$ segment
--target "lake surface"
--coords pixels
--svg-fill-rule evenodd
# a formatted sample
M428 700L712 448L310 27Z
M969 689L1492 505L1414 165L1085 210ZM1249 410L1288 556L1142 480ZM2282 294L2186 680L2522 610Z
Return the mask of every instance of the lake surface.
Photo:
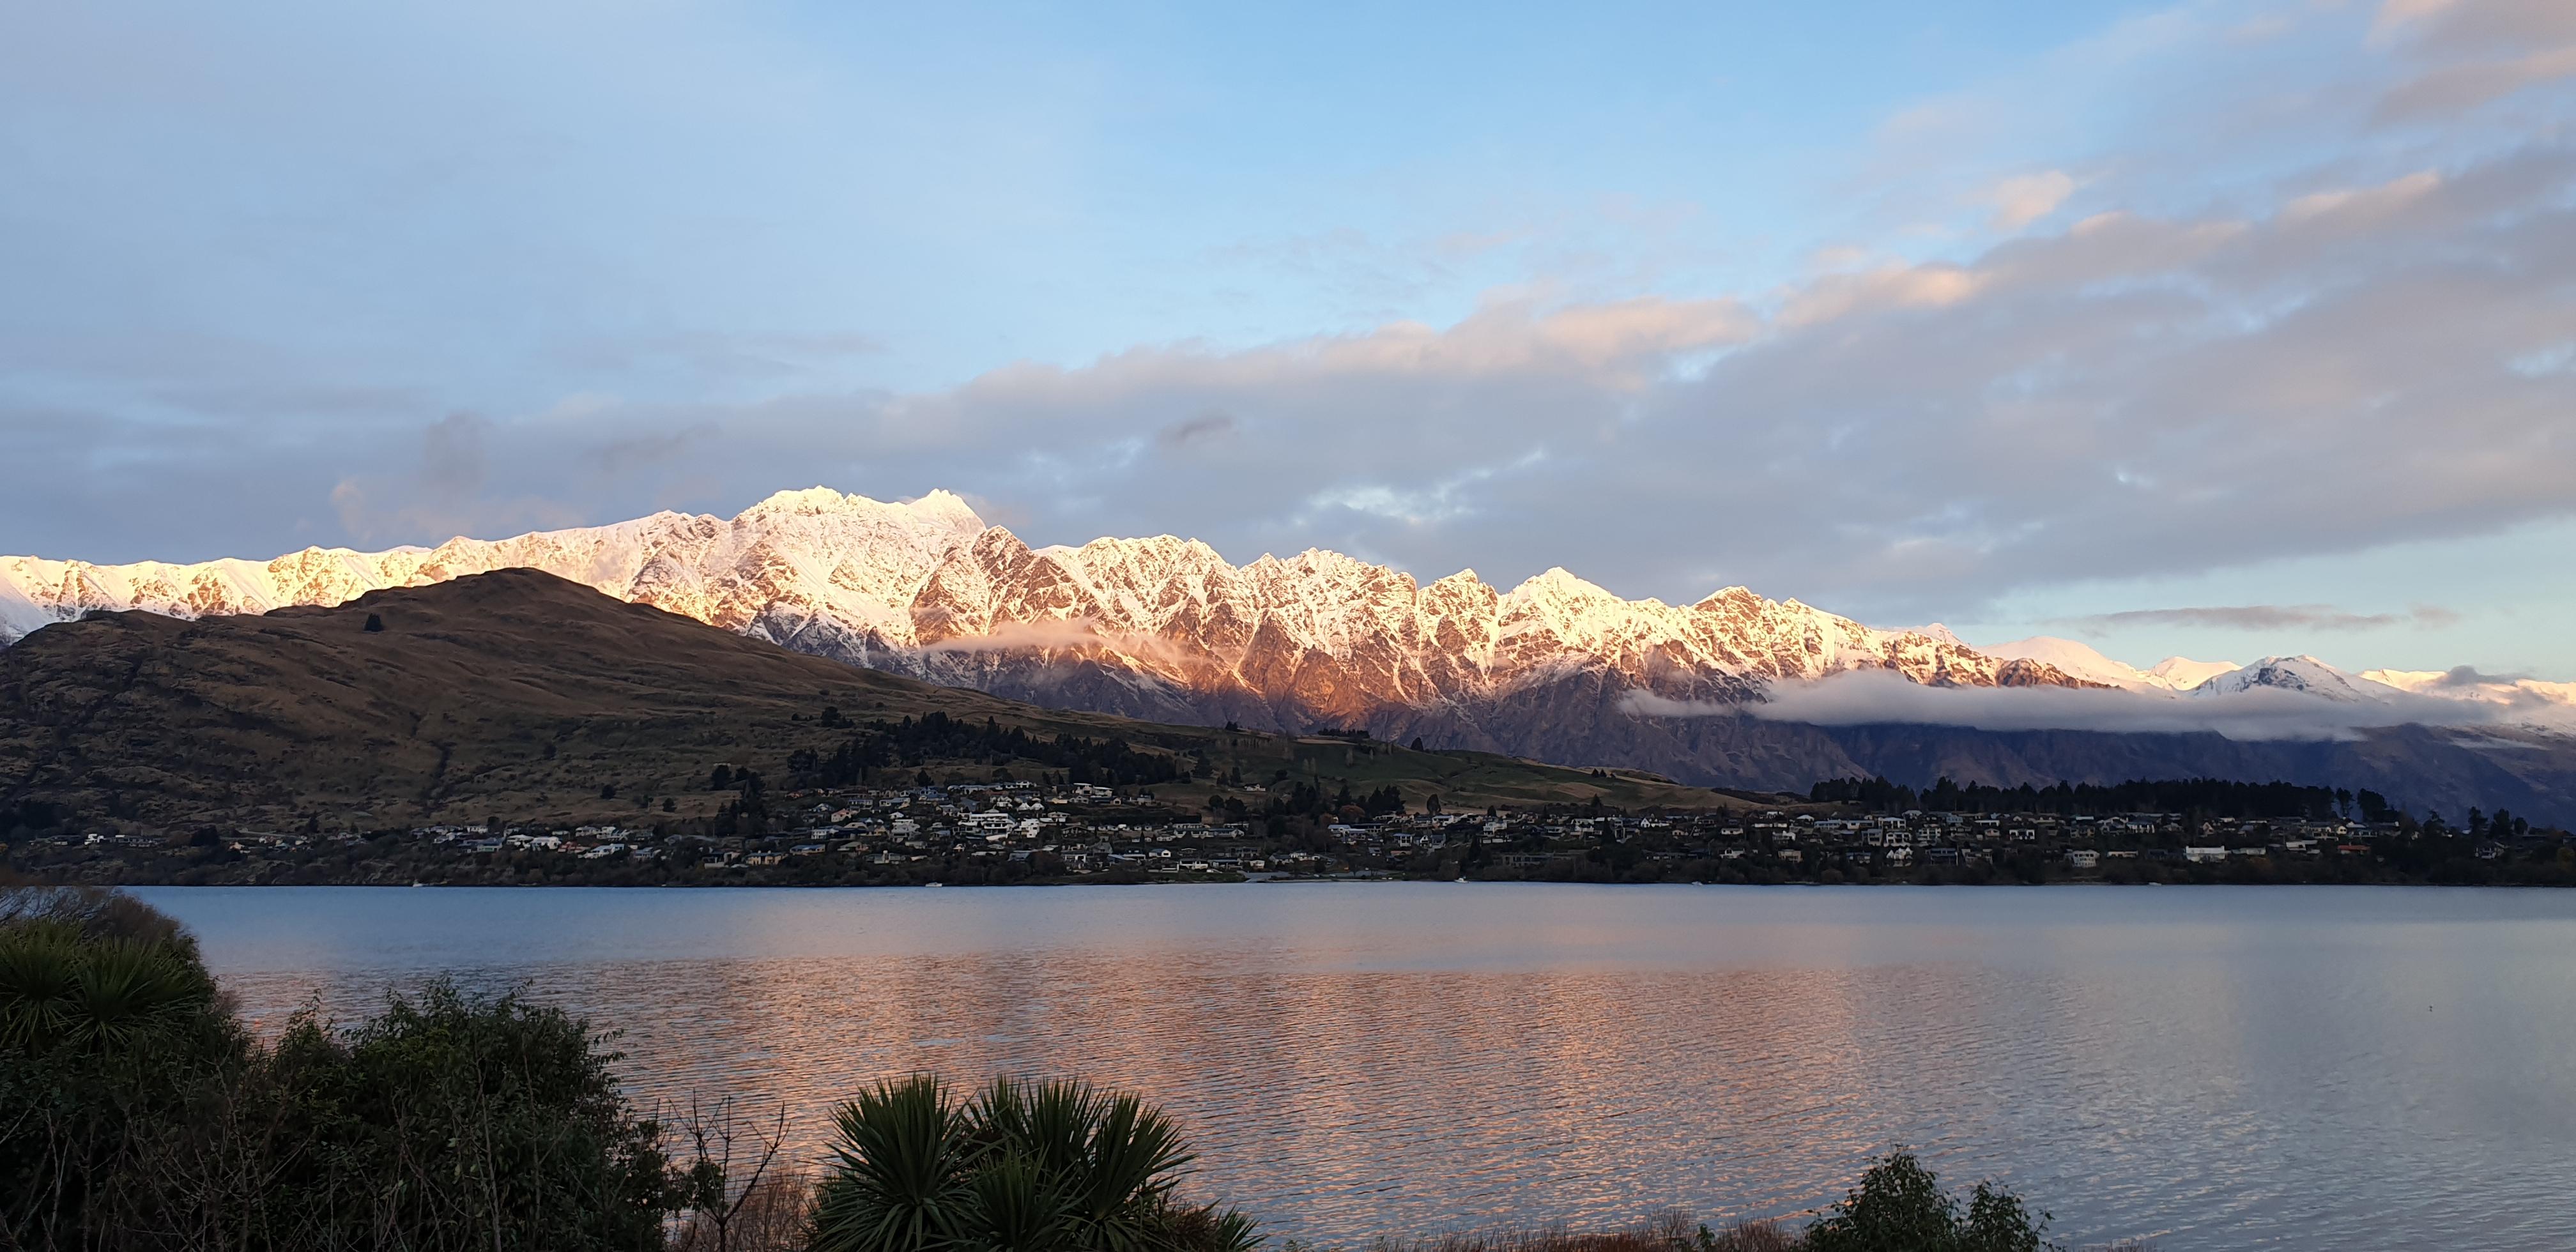
M163 888L136 892L189 924L248 1015L270 1026L307 1001L347 1018L435 971L531 990L623 1031L630 1088L647 1105L729 1093L794 1107L808 1147L827 1104L877 1079L930 1069L975 1080L996 1071L1072 1073L1149 1092L1184 1120L1202 1154L1195 1192L1243 1204L1277 1233L1334 1242L1527 1222L1621 1224L1670 1207L1710 1220L1799 1214L1835 1200L1873 1154L1907 1143L1954 1185L1998 1177L2056 1216L2053 1234L2070 1245L2147 1236L2164 1248L2576 1247L2576 892L2402 888L1786 888L1300 883L1191 886L890 890Z

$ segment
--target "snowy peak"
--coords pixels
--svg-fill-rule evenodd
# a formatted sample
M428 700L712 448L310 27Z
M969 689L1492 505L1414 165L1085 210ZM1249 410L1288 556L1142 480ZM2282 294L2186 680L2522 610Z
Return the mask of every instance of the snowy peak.
M2364 682L2310 655L2287 657L2269 657L2248 666L2212 678L2189 690L2196 696L2239 694L2256 689L2289 690L2343 703L2384 702L2395 694L2393 689L2377 683Z
M736 523L796 516L815 518L847 518L873 524L927 532L945 532L970 536L986 528L981 519L961 497L945 490L935 490L909 502L889 503L816 485L812 488L779 491L735 515Z
M2107 656L2086 644L2062 638L2039 636L1987 647L1982 650L1994 656L2035 661L2051 665L2072 676L2101 684L2135 690L2164 687L2153 676Z
M0 557L0 641L93 608L138 608L185 617L342 602L378 588L417 585L507 567L534 567L605 592L810 652L962 685L1047 691L1056 702L1152 713L1177 692L1288 725L1391 708L1461 707L1554 681L1580 680L1698 700L1758 699L1767 684L1879 669L1934 685L2081 685L2045 661L1980 654L1943 629L1885 632L1792 600L1774 601L1733 586L1686 606L1623 598L1559 566L1500 591L1468 569L1423 586L1408 573L1323 549L1232 565L1206 543L1170 535L1095 539L1078 547L1033 548L944 490L895 504L816 487L778 492L728 518L667 512L609 525L374 552L314 548L272 560L111 566Z
M2178 690L2193 688L2221 675L2244 668L2236 663L2227 661L2199 661L2179 656L2167 658L2143 672L2165 686Z
M2044 662L2070 675L2091 682L2135 691L2170 692L2193 689L2210 679L2242 668L2231 662L2200 662L2177 656L2142 671L2080 642L2056 637L2040 636L1982 648L1990 655Z

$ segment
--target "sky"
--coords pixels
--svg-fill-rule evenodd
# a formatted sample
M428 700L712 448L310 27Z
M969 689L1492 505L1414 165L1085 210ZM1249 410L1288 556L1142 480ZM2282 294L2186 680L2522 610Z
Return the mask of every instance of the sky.
M751 3L128 4L0 5L0 551L107 562L271 555L308 545L377 547L617 520L665 508L728 515L779 489L820 484L890 500L947 487L1035 544L1168 532L1205 539L1232 560L1330 547L1435 578L1467 566L1500 585L1561 565L1623 595L1685 602L1738 583L1890 627L1942 621L1974 642L2066 635L2132 662L2312 653L2340 665L2576 676L2576 5L2557 0L1767 5L790 5Z

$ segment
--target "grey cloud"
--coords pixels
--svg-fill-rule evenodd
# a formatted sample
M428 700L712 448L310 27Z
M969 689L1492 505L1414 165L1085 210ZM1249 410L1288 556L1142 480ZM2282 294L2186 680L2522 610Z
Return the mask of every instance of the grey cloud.
M482 487L486 474L485 442L492 422L472 413L454 413L431 425L424 433L417 471L418 482L430 492L450 498L468 494Z
M2576 8L2557 0L2451 0L2447 3L2396 0L2383 6L2376 28L2412 65L2412 73L2387 89L2374 111L2381 122L2419 122L2462 113L2541 85L2576 77Z
M679 457L692 445L716 435L716 428L711 424L700 423L665 432L653 432L607 439L590 449L589 458L604 475L617 476L645 468L669 463Z
M2472 666L2461 665L2444 672L2432 685L2440 688L2464 690L2481 690L2496 686L2507 686L2532 678L2529 673L2484 673Z
M2435 606L2417 605L2401 613L2355 613L2324 604L2300 605L2259 605L2191 607L2124 611L2066 620L2066 624L2095 636L2121 628L2170 626L2259 631L2362 631L2405 625L2443 626L2459 621L2458 613Z
M530 528L579 524L584 516L540 491L498 496L491 491L494 459L489 445L498 437L499 425L479 415L460 411L431 424L420 433L418 453L405 474L344 476L332 486L328 498L348 536L363 542L435 542L458 535L486 535Z
M1181 449L1218 439L1234 432L1238 426L1235 419L1223 413L1211 413L1206 415L1167 425L1156 433L1156 442L1169 449Z

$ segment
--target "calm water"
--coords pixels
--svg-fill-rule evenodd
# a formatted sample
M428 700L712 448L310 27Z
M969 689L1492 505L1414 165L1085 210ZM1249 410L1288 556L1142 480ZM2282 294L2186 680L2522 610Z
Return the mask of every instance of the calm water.
M1672 1206L1712 1219L1794 1214L1831 1201L1875 1152L1910 1143L1953 1183L1998 1176L2053 1212L2068 1243L2147 1235L2164 1247L2576 1248L2576 892L2344 888L1730 888L1427 884L1250 884L1237 886L970 890L156 889L139 893L192 925L249 1014L270 1024L309 1000L345 1016L433 970L517 983L623 1030L632 1089L649 1104L733 1091L809 1112L875 1079L921 1070L1071 1072L1148 1091L1187 1121L1203 1154L1198 1191L1242 1203L1280 1232L1331 1241L1524 1221L1623 1222Z

